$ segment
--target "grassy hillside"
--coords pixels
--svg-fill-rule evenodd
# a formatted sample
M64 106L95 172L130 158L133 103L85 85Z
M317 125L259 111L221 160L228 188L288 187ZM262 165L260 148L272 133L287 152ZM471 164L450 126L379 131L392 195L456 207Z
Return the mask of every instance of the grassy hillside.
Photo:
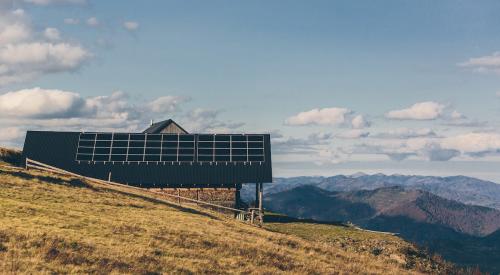
M331 220L340 221L350 220L358 224L365 225L374 218L382 216L389 217L406 217L417 222L433 224L452 229L457 232L473 236L486 236L500 229L500 210L479 206L468 205L442 198L425 191L417 190L410 190L397 186L381 188L373 190L364 190L345 192L330 192L314 186L302 186L294 189L267 196L269 206L282 212L297 217L307 217L327 221Z
M315 224L297 221L279 221L266 224L264 229L242 223L213 212L194 207L180 206L159 200L150 195L115 187L111 189L69 177L62 177L37 171L17 169L0 164L0 273L135 273L144 274L167 273L278 273L282 272L299 273L371 273L375 274L428 273L441 273L451 270L438 259L432 259L411 245L394 236L364 232L340 226Z
M500 270L500 243L497 238L499 232L500 214L498 210L484 207L467 205L441 198L427 192L418 190L408 190L401 187L389 187L372 190L366 190L347 192L330 192L314 186L302 186L284 192L268 195L265 202L269 209L295 217L308 218L324 221L351 221L365 228L383 231L398 232L402 238L417 243L442 256L443 258L462 266L473 267L479 266L483 271L499 274Z
M14 165L18 165L21 161L21 151L15 149L11 149L5 148L0 147L0 162L2 162Z

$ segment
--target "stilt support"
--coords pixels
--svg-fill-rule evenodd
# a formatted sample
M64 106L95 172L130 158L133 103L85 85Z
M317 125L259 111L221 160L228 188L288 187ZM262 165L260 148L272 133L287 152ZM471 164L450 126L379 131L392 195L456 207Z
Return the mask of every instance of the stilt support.
M254 207L252 211L252 217L253 217L255 213L255 218L261 223L263 223L263 215L264 217L263 208L263 183L256 183L256 194Z
M236 188L235 193L235 208L238 209L241 207L241 198L240 189L238 188Z
M259 202L258 206L259 210L259 218L261 223L263 223L263 215L264 217L263 208L263 183L259 183Z

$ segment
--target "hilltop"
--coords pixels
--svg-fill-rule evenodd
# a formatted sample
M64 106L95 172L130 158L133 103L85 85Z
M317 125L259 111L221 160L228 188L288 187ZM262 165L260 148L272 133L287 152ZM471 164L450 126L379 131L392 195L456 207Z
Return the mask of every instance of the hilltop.
M479 266L482 270L496 273L500 272L500 266L497 261L500 254L500 246L498 239L500 232L500 210L479 206L468 205L443 198L421 190L409 190L398 186L367 190L340 192L327 191L314 186L300 186L293 189L267 196L266 203L271 210L280 212L294 217L307 218L324 221L349 221L368 229L400 233L403 238L429 248L432 251L444 256L448 260L464 266Z
M14 149L4 148L0 147L0 162L3 162L7 164L14 165L18 165L21 159L21 151Z
M325 221L343 221L350 220L364 225L368 225L378 218L386 218L406 217L415 222L432 224L452 229L457 232L475 236L486 236L500 229L500 210L479 206L466 205L458 202L442 198L425 191L417 190L408 190L401 187L389 187L372 190L366 190L346 192L331 192L312 186L301 186L294 189L270 195L267 200L271 208L277 211L294 216L310 218Z
M387 187L398 186L413 190L423 190L443 198L457 201L465 204L482 206L499 209L500 211L500 185L492 182L464 176L439 177L431 176L395 175L374 174L370 175L359 173L352 175L338 175L330 177L304 177L282 178L274 178L274 185L267 185L265 189L265 194L269 194L276 193L292 189L299 186L310 185L315 186L328 191L347 191L370 190ZM248 189L243 194L244 197L248 197L252 194L252 190Z
M111 272L148 274L167 273L303 273L371 273L375 274L428 273L444 273L453 270L451 266L395 236L361 231L341 225L313 223L309 221L275 219L261 228L240 222L218 213L190 205L176 205L148 193L132 192L124 188L102 186L75 178L16 168L0 163L0 271L16 273L105 273Z

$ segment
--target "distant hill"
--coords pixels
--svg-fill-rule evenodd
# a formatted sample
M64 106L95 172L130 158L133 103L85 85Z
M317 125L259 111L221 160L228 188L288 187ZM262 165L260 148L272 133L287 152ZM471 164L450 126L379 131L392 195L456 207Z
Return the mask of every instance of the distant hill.
M443 198L454 200L466 204L483 206L493 208L500 209L500 184L469 177L462 176L444 177L422 176L387 175L381 174L367 175L362 173L349 176L340 175L331 177L305 177L283 178L275 178L274 184L265 184L265 194L270 194L280 192L304 185L312 185L328 191L343 191L372 190L383 187L400 186L412 190L416 189L426 191ZM243 192L243 197L250 199L252 194L251 186L248 186Z
M500 210L478 206L467 205L440 197L425 191L417 190L409 190L399 187L391 187L368 190L345 192L333 192L324 190L314 186L302 186L293 189L267 196L266 206L276 211L298 217L327 221L344 221L349 220L364 225L379 217L407 217L413 221L438 225L450 228L457 232L475 236L487 236L500 228Z
M452 266L395 236L367 232L340 225L320 224L309 221L286 219L267 220L262 228L240 222L230 217L193 205L180 205L159 200L157 195L121 187L109 187L70 177L65 177L43 172L12 167L2 164L0 168L0 274L7 274L67 274L171 274L281 274L285 273L296 274L426 274L449 273L455 270Z
M16 165L20 164L21 158L21 151L13 149L4 148L0 147L0 162L4 162L9 164Z
M500 210L479 206L473 206L446 199L421 190L410 190L400 187L388 187L371 190L351 191L343 192L327 191L315 186L307 185L266 196L265 204L270 210L275 211L299 218L309 218L324 221L350 221L363 227L374 230L396 232L406 239L428 247L431 251L436 252L457 263L473 266L480 265L484 270L500 272L500 264L497 260L500 256L500 244L498 240L500 236Z

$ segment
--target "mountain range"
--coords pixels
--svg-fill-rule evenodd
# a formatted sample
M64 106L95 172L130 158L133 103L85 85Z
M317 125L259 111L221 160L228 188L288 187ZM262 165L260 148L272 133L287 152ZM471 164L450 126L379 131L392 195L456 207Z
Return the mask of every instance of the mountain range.
M479 266L482 270L496 273L500 272L500 214L500 210L481 206L470 205L441 197L426 191L399 186L384 187L371 190L339 191L329 191L321 188L316 185L298 185L297 186L270 194L266 195L265 204L267 209L294 217L324 221L349 221L366 229L399 233L404 238L427 248L430 252L440 254L446 259L464 266Z
M266 198L266 205L270 208L279 212L299 218L310 218L320 221L350 221L363 226L371 226L381 218L405 217L415 222L430 224L452 229L457 232L473 236L483 237L491 234L500 229L500 210L479 206L466 205L455 201L446 199L421 190L408 190L398 186L367 190L340 192L327 191L314 186L301 186L296 188L271 195Z
M264 194L272 194L292 189L299 186L308 185L315 186L327 191L345 191L372 190L385 187L400 186L410 190L420 190L425 191L443 198L454 200L465 204L483 206L493 208L500 209L500 185L492 182L464 176L441 177L425 176L388 175L380 174L368 175L359 173L350 176L340 175L329 177L304 177L282 178L275 178L273 184L264 184ZM243 187L242 194L243 198L252 198L254 192L251 185Z
M124 186L110 185L75 177L65 176L35 169L24 169L8 164L16 152L0 149L0 274L210 274L451 274L462 271L439 258L433 257L424 250L396 236L363 231L355 228L338 224L327 224L295 219L281 215L266 214L264 225L257 227L234 219L232 215L228 215L187 202L173 201L156 193Z

